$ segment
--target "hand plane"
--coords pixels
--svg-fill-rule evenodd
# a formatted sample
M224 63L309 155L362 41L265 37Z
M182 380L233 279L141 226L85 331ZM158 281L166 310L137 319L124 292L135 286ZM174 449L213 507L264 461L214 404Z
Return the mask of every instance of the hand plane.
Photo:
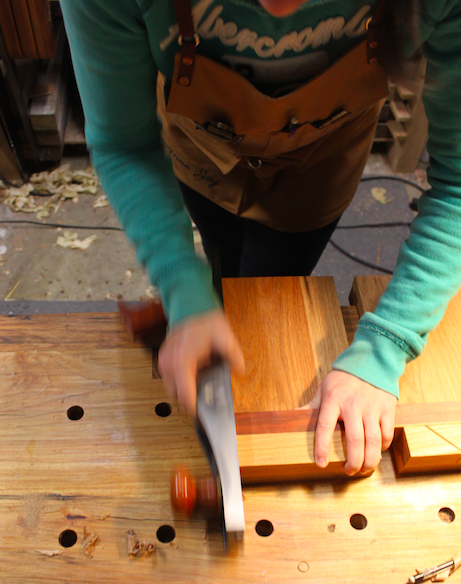
M217 508L221 515L223 530L223 539L225 548L234 540L242 539L245 526L242 490L238 457L235 421L229 365L221 361L217 361L198 372L197 379L197 418L195 424L198 437L208 457L215 482L213 488L208 481L206 489L214 492L217 499ZM119 302L119 309L123 323L130 334L152 348L158 348L166 335L166 320L161 305L153 300L146 302ZM195 505L196 488L195 481L190 475L178 472L172 481L172 504L184 511L190 512Z
M238 457L236 430L229 365L224 362L218 362L201 370L197 377L197 419L196 423L197 433L204 449L209 459L211 468L222 496L222 509L223 539L226 547L229 537L236 539L242 539L245 526L243 504L243 498Z

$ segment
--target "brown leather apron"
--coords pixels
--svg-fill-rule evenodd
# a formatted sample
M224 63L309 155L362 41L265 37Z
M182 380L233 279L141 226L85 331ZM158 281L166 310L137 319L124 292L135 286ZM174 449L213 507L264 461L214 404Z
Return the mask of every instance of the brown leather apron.
M199 193L235 214L256 220L273 228L290 232L306 231L319 228L339 217L350 203L356 191L371 148L381 107L388 92L386 73L377 61L375 33L379 22L379 5L368 27L368 37L323 72L293 92L278 98L273 98L261 93L243 77L222 65L196 53L191 11L189 0L175 0L182 50L176 55L174 75L166 104L165 77L160 73L157 86L158 109L162 122L165 148L170 153L176 177Z

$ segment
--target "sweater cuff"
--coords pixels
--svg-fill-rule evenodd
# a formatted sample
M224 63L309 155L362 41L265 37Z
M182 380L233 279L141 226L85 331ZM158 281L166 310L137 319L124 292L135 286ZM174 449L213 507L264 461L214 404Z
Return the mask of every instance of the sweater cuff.
M363 324L359 324L352 344L332 364L333 369L340 370L351 374L374 386L387 392L399 398L399 380L403 373L406 365L414 356L410 355L403 342L397 337L382 329L367 322Z
M188 266L169 274L158 283L161 290L162 302L170 328L187 318L205 312L223 308L213 287L211 271L208 265L198 258Z

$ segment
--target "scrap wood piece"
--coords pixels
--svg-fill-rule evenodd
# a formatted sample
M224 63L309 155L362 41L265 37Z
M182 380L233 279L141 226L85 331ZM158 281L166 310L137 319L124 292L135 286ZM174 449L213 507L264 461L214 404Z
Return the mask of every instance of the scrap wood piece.
M86 526L84 526L82 544L82 548L84 552L88 557L92 558L93 556L94 547L98 539L98 535L93 532L88 530Z
M155 544L149 541L140 541L137 535L134 530L131 529L126 532L127 540L127 550L128 556L133 556L139 557L146 553L147 554L151 554L155 549Z
M390 102L390 107L395 119L399 122L402 123L408 122L412 120L412 114L409 108L404 102L399 100L395 100Z

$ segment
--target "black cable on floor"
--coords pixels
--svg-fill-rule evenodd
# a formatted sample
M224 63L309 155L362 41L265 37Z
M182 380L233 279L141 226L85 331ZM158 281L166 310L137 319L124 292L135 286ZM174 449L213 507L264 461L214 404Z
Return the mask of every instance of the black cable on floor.
M329 243L340 252L347 257L354 261L372 269L378 270L384 273L389 274L393 274L393 271L379 266L361 258L353 255L343 248L337 244L334 240L330 239Z
M337 244L334 240L330 239L331 245L341 253L350 259L365 266L382 272L388 274L393 274L393 271L379 266L352 254ZM379 180L392 180L408 184L416 188L422 192L425 192L425 189L413 181L404 178L385 175L371 175L361 177L361 182ZM412 223L404 222L391 222L393 223L369 224L365 224L349 226L338 226L337 229L348 229L363 228L367 227L374 228L390 227L403 226L410 227Z
M386 175L367 175L362 177L360 182L370 181L377 180L389 180L398 181L412 186L423 192L426 190L417 183L408 179L402 177L398 177Z
M42 223L37 221L27 220L0 220L0 223L7 224L29 224L42 227L57 228L85 229L94 230L102 230L125 231L121 228L112 226L99 226L83 225L48 223Z
M0 220L1 224L29 224L43 227L79 229L102 230L125 231L118 227L110 227L81 225L42 223L30 220ZM330 243L341 253L354 261L372 269L375 269L387 274L391 274L394 272L371 263L359 257L353 255L349 252L330 239ZM422 192L425 192L425 189L415 182L405 178L386 175L368 175L362 177L360 182L382 180L388 180L401 182L407 184L416 188ZM388 227L399 227L401 226L410 227L411 223L405 222L390 222L386 223L365 224L345 226L338 226L337 229L381 228ZM10 182L0 178L6 184L13 186Z
M372 228L396 227L408 227L412 226L410 222L389 222L385 223L365 224L353 225L337 226L336 229L349 229Z

